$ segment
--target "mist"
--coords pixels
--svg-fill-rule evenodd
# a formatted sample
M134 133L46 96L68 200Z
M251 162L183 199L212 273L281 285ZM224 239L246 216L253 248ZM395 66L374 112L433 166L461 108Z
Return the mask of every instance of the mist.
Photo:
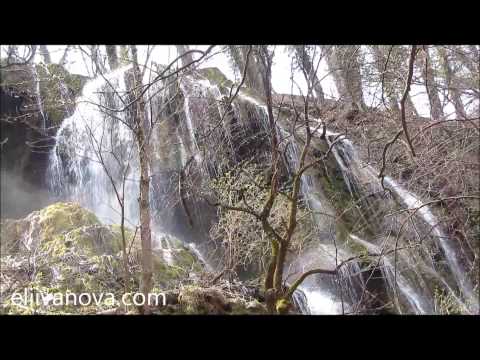
M39 188L27 182L19 175L13 174L11 171L1 170L1 210L0 214L1 218L15 218L15 219L24 217L33 211L38 210L56 201L55 198L47 191Z

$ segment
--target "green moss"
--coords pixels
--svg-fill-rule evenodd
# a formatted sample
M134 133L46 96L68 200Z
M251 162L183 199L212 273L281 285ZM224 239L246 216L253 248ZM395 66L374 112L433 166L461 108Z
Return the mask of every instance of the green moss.
M159 256L154 256L153 261L153 272L154 270L153 278L154 282L164 288L167 287L172 286L173 283L183 278L188 274L186 270L182 268L175 266L171 266L165 263L165 261Z
M198 272L202 270L202 267L197 257L188 250L189 249L183 248L174 251L174 260L176 265L184 269L191 269L195 272Z
M256 300L253 300L249 302L243 299L238 298L233 301L230 301L231 307L230 314L235 315L244 315L267 314L267 310L265 306Z
M62 66L58 64L39 64L35 66L40 79L40 92L44 105L46 111L51 122L57 125L68 115L66 104L59 102L63 97L61 90L62 85L66 85L70 92L75 96L79 94L86 80L83 76L71 74Z
M290 309L291 309L292 305L287 299L281 299L276 302L276 310L278 314L287 314Z
M67 232L82 226L95 225L99 225L100 223L96 216L91 212L83 208L79 204L73 203L56 203L43 209L39 213L39 221L41 228L41 233L44 241L51 241L57 234Z
M443 315L457 315L465 313L462 308L458 303L453 294L442 289L443 288L436 287L434 291L434 296L435 310L436 314Z
M218 68L214 67L211 68L207 68L201 69L200 68L199 73L207 78L210 82L219 86L220 87L226 87L230 88L233 84L233 82L226 77Z

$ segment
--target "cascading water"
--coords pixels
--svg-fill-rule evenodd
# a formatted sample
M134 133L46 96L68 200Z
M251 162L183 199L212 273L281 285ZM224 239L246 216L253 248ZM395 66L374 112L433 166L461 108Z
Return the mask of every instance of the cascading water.
M433 277L457 302L463 309L474 313L478 311L478 304L472 287L459 263L458 254L453 247L450 240L439 228L438 221L427 206L423 205L415 195L405 190L386 176L384 181L400 199L401 203L411 208L422 206L415 215L421 222L420 226L426 234L432 233L435 246L439 245L443 249L450 272L455 277L453 281L441 273L434 266L428 266L425 262L432 259L426 250L424 255L414 255L415 262L399 251L396 261L400 264L394 263L393 255L383 256L381 268L386 286L393 295L397 285L405 301L402 306L396 303L396 311L423 314L433 313L434 309L432 290L428 289L427 282L423 277L422 271ZM382 220L388 208L395 209L393 204L388 205L389 201L382 196L374 195L374 201L365 200L370 196L383 192L375 170L362 164L357 155L352 143L342 135L326 131L326 140L328 147L340 136L339 140L332 148L332 153L335 160L334 166L340 171L341 180L337 177L337 181L343 182L352 199L364 199L360 204L363 212L362 217L367 216L371 239L363 241L353 233L347 234L351 242L362 243L363 247L368 249L373 253L380 254L382 248L378 243L382 230L395 226L397 230L400 219ZM313 286L307 279L300 288L305 296L311 313L340 313L346 311L340 308L338 291L329 291L325 281ZM335 209L325 196L322 186L307 173L302 179L301 191L309 206L314 214L335 214ZM338 227L332 216L315 215L315 223L320 243L327 244L326 239L335 245L335 252L339 248L351 255L341 238L345 236ZM290 168L295 169L298 165L299 147L296 141L290 140L287 152ZM360 277L352 280L354 274L360 272L359 268L344 272L344 278L353 281L348 288L361 290L365 288ZM354 304L359 295L357 290L343 298L348 304ZM264 106L256 100L241 94L243 99L255 104L263 110ZM317 262L306 269L319 267L320 252L316 251ZM279 133L288 133L281 123L277 123ZM384 213L375 208L379 201L383 203ZM317 129L317 136L321 135L323 128ZM452 283L456 284L459 291L453 290ZM298 262L308 263L301 256ZM459 299L460 292L465 300ZM334 257L333 250L329 256ZM407 232L406 238L412 235ZM383 246L389 242L384 241ZM328 231L333 228L329 235Z
M458 285L462 292L466 300L468 300L474 312L478 313L479 309L478 297L476 298L472 285L465 275L465 270L461 266L458 257L458 253L452 245L451 239L439 228L439 222L433 214L428 206L423 203L413 194L409 192L388 176L384 178L385 183L398 195L409 209L419 209L417 211L427 224L431 226L432 230L439 242L439 244L445 253L445 257L456 280Z
M178 224L171 229L188 228L180 201L170 199L181 190L181 183L170 179L177 179L193 157L200 175L198 182L219 174L233 162L252 154L259 158L269 151L260 150L250 138L253 134L259 138L268 132L268 119L265 105L242 89L232 104L230 117L223 117L225 111L219 103L230 91L201 77L186 76L178 81L181 99L177 107L165 106L165 95L153 95L161 85L153 86L148 93L153 96L149 117L160 120L157 131L153 131L152 178L153 226L160 234L167 218L159 213L168 209L171 202L177 205L178 212L170 212ZM125 105L115 93L126 92L125 76L128 66L87 83L73 115L64 120L57 134L55 147L51 153L49 174L51 190L61 198L76 201L95 212L106 223L118 223L120 218L119 204L111 180L120 189L125 176L125 208L128 225L138 225L138 163L135 144L127 125L129 120L126 112L115 112ZM309 173L302 177L301 193L306 205L312 212L315 240L298 258L292 260L289 269L294 275L313 268L334 269L340 262L358 255L358 247L376 255L393 248L395 237L390 234L398 230L403 215L385 216L392 209L398 209L391 199L385 196L375 170L361 163L351 142L343 136L332 148L329 162L325 164L326 172L341 189L343 200L335 202L328 195L328 187L321 176ZM394 298L396 312L425 314L433 312L432 290L426 285L433 280L446 289L466 308L478 311L478 301L467 307L461 298L473 300L472 286L464 276L454 249L437 225L438 221L426 205L415 214L419 227L433 240L426 245L409 243L416 235L410 228L402 238L402 247L417 246L408 252L382 256L379 262L383 285ZM316 275L308 277L293 296L302 313L325 314L359 313L368 285L360 261L351 261L341 267L337 275ZM407 207L421 206L417 197L386 177L384 181ZM443 270L437 269L427 251L428 246L435 247L437 243L443 250L452 278ZM288 171L296 169L299 159L299 143L290 135L286 149ZM191 236L186 240L190 247L206 265L207 270L215 268L204 254L204 246L197 247L196 239ZM345 212L352 200L356 200L353 212L359 217L346 220L337 218L338 212ZM320 140L320 130L316 138L330 146L339 135L326 131L326 140ZM288 139L288 126L280 121L277 125L281 139ZM195 222L205 215L204 209L194 202ZM156 248L167 249L170 245L159 240ZM173 114L176 121L169 123L161 120ZM359 229L355 226L358 222L365 225ZM197 234L194 227L190 234Z
M442 274L435 269L435 265L431 266L431 257L427 250L422 255L409 252L409 256L398 250L397 264L393 263L394 255L382 256L383 270L389 289L394 289L398 286L410 305L407 310L422 314L433 313L434 306L431 292L428 288L426 281L422 279L419 269L423 269L436 278L457 301L463 309L468 309L472 312L478 312L478 302L475 298L472 285L466 277L465 272L459 265L458 254L453 247L449 238L439 229L439 222L433 214L430 208L422 203L417 196L402 187L389 177L385 177L384 182L398 197L401 203L411 209L419 208L415 215L420 221L419 227L424 229L425 234L432 234L433 246L439 245L444 251L444 255L450 272L454 276L454 281L449 281L458 287L458 294L454 291L445 277L450 274ZM365 195L365 184L368 184L368 189L374 193L380 191L379 181L375 175L375 171L370 167L362 166L353 146L348 140L344 139L332 151L344 177L349 190L352 194L356 192ZM350 238L364 246L374 253L381 254L381 247L370 241L364 241L354 234L349 234ZM393 221L379 223L381 227L392 226ZM399 218L394 220L403 224L409 218ZM406 236L413 238L413 234L404 229ZM401 225L395 224L397 231L403 230ZM460 300L458 296L460 292L465 300ZM382 202L388 204L387 200L382 198ZM418 247L417 253L423 252ZM394 249L394 244L388 244Z
M115 119L107 113L107 108L121 108L123 104L113 91L120 93L125 92L125 71L129 68L122 68L106 75L106 79L98 78L87 83L73 115L63 121L57 133L55 146L51 153L49 171L50 189L61 198L77 202L91 210L105 223L120 223L121 209L112 181L121 197L123 190L123 177L125 177L125 218L129 226L135 226L138 222L138 208L137 204L138 190L138 162L135 152L135 146L131 132L125 124L128 119L123 112L115 112Z

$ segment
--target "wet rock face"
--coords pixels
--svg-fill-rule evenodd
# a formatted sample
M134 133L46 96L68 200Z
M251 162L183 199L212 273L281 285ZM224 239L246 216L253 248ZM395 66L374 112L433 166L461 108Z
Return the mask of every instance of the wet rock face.
M15 65L1 70L0 77L0 97L1 155L2 183L9 183L8 191L2 187L1 213L3 217L20 217L49 203L49 197L46 192L46 179L45 172L48 166L49 151L54 145L55 126L66 116L70 114L73 108L73 103L63 102L60 93L61 85L66 88L64 92L69 95L71 100L78 94L85 81L84 77L69 74L63 67L53 64L46 67L39 65ZM52 128L45 131L44 126Z
M22 113L24 101L25 102L29 100L27 92L23 91L18 95L13 88L6 88L0 87L0 111L2 116L11 115L19 115Z

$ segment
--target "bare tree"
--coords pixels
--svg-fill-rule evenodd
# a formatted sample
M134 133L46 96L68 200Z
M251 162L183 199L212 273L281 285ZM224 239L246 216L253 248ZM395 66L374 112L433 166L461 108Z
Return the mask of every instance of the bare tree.
M350 106L354 106L359 110L364 110L365 106L363 98L362 83L360 68L359 57L360 46L340 45L334 46L323 46L326 56L328 67L333 76L340 98Z
M423 50L419 56L420 60L422 77L427 93L430 105L431 117L435 120L440 120L444 115L442 103L441 103L438 91L438 86L435 77L435 73L431 58L429 52L428 46L423 46Z
M106 71L105 65L101 55L100 48L98 45L91 45L89 46L90 50L90 57L92 61L94 68L94 74L104 74Z
M117 46L115 45L106 45L106 49L110 70L115 70L119 65L117 53Z
M143 84L142 77L142 72L139 66L136 46L131 44L130 49L132 57L133 71L133 85L132 89L133 95L137 102L134 105L133 130L137 145L140 167L140 194L139 201L140 223L140 235L142 247L142 274L141 291L147 299L153 285L152 280L153 270L152 247L150 201L150 148L148 139L150 130L150 124L147 118L144 98L141 92ZM148 306L143 311L149 312Z
M290 191L285 192L281 191L279 178L281 154L277 130L277 119L274 115L271 82L271 77L273 53L267 46L258 46L256 55L262 67L262 73L268 120L271 158L266 182L269 186L267 198L259 211L253 209L243 196L240 200L241 204L232 206L218 201L213 205L218 206L225 210L241 212L248 214L257 220L261 225L263 231L269 240L271 249L269 255L270 257L266 271L264 285L266 302L269 313L285 314L291 309L291 298L294 292L309 275L317 273L329 274L333 275L337 273L337 269L328 270L322 269L311 270L303 274L289 287L285 288L284 283L284 273L287 254L291 249L292 241L298 222L301 180L305 172L325 159L329 154L336 142L333 142L324 155L308 163L308 155L311 150L311 142L315 133L319 134L320 124L313 131L311 127L314 123L309 119L309 99L313 91L313 84L309 83L307 94L304 98L305 103L303 115L295 111L295 124L299 125L292 128L295 133L302 127L302 136L298 132L296 135L303 137L303 145L298 164L291 177L292 187ZM279 196L287 197L289 203L286 220L280 229L272 224L272 211Z
M52 62L50 54L48 49L46 45L41 45L39 46L40 50L40 54L42 57L45 64L51 64Z
M182 60L181 58L182 63L184 66L193 62L193 58L192 53L189 52L189 47L186 45L176 45L178 55L183 55Z
M72 47L71 45L67 45L65 49L63 54L59 62L59 63L61 66L65 66L67 62L68 53Z
M449 96L455 108L457 118L462 119L466 118L466 114L462 99L461 98L461 92L459 80L451 66L451 59L450 55L444 47L438 45L437 50L441 60L441 64L443 72L445 79L445 85L448 90Z
M246 68L246 85L252 89L256 90L260 94L264 93L265 84L264 86L259 61L257 56L253 56L249 59L248 55L250 47L242 45L230 45L228 47L229 53L237 70L241 73ZM254 49L254 54L256 51Z
M382 85L382 101L384 101L385 96L388 100L388 106L393 112L398 114L400 112L399 105L399 100L395 74L391 69L395 69L394 64L395 60L392 54L394 46L372 45L371 48L373 52L375 64L377 70L380 76L380 80Z
M18 46L14 45L9 45L6 49L6 54L5 65L0 65L0 69L7 68L11 66L18 65L20 66L30 64L33 60L36 54L37 46L33 45L24 46L21 55ZM2 45L2 51L4 48Z
M323 104L325 99L323 90L321 86L320 81L318 77L318 69L322 56L319 57L317 64L313 64L312 59L309 53L309 48L305 45L295 45L294 47L296 54L298 62L307 82L311 82L317 98L320 104ZM317 47L313 47L315 52L316 48Z
M129 63L130 62L129 53L129 47L125 45L120 45L119 49L119 65L125 65Z
M109 180L115 194L120 210L120 228L122 243L122 255L124 271L124 295L129 293L130 272L129 270L127 246L128 241L126 236L125 219L125 186L130 170L130 163L133 153L132 149L128 149L128 153L124 158L118 156L113 148L113 144L110 142L110 148L105 147L105 139L112 136L111 132L112 128L108 129L107 118L105 118L100 139L97 139L93 131L89 125L87 125L88 137L91 147ZM116 164L120 170L121 174L120 184L114 179L113 172L111 168L107 164L106 155L114 158ZM136 235L136 230L133 237L130 241L133 242Z

